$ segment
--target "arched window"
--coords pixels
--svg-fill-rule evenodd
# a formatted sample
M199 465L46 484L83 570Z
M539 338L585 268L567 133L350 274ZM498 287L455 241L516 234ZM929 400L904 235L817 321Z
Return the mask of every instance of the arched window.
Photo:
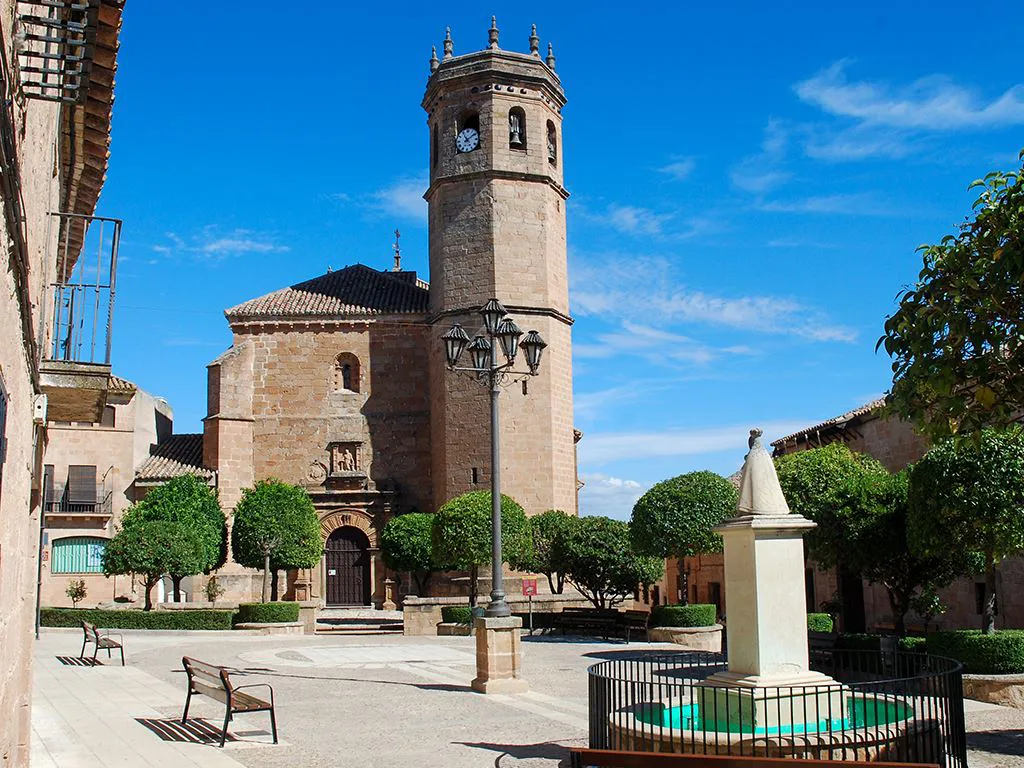
M52 542L52 554L50 571L54 574L103 573L102 563L103 556L107 543L107 539L95 537L80 536L57 539Z
M552 121L548 120L547 123L547 150L549 163L553 165L557 165L557 156L558 152L557 143L557 135L555 127Z
M526 118L524 110L519 107L513 107L509 112L509 146L511 149L526 150L527 146L527 141Z
M350 353L340 353L335 360L333 372L333 389L337 391L360 392L360 367L358 358Z

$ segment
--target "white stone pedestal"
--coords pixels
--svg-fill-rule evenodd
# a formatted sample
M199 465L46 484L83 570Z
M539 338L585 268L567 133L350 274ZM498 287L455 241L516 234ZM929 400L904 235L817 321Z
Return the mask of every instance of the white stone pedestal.
M475 617L474 622L476 633L476 657L477 677L470 683L473 689L482 693L509 694L523 693L528 690L528 683L520 677L521 669L521 635L522 619L515 616L504 618Z

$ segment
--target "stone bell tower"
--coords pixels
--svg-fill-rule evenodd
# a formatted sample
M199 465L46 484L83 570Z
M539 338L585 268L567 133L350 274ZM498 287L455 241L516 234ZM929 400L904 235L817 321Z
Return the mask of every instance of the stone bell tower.
M576 487L573 428L571 352L571 324L568 302L565 202L569 194L563 186L561 112L565 100L550 44L542 59L535 27L529 38L530 54L500 50L497 26L492 17L488 48L455 57L450 31L444 41L442 58L430 57L431 72L422 104L428 115L430 156L429 231L431 337L432 473L436 505L466 491L490 489L488 390L473 380L447 371L441 334L457 321L472 337L483 324L477 310L490 298L497 298L524 331L537 329L547 343L539 375L529 380L526 392L521 384L510 385L501 396L502 489L533 515L553 507L576 514Z

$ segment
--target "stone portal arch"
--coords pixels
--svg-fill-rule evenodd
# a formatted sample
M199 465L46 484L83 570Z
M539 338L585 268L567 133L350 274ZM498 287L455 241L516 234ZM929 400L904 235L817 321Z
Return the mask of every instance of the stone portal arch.
M321 532L325 542L336 529L346 526L351 526L359 529L366 535L371 549L376 549L378 545L378 538L376 529L363 511L355 509L340 509L330 513L320 520Z

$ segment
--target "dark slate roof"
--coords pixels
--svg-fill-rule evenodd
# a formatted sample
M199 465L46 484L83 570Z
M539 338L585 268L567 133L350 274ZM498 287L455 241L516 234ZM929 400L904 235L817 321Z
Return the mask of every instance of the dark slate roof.
M280 318L357 316L393 314L427 313L429 291L426 284L416 278L415 272L387 272L356 264L248 301L226 310L228 320L256 318Z
M843 414L776 440L770 444L778 449L786 444L816 433L828 431L836 428L840 429L846 426L849 422L867 415L881 408L886 402L886 397L881 397L866 404Z
M174 434L152 448L150 457L146 460L136 473L136 481L153 482L165 481L180 476L190 474L209 480L213 478L213 472L202 465L203 451L203 434Z

